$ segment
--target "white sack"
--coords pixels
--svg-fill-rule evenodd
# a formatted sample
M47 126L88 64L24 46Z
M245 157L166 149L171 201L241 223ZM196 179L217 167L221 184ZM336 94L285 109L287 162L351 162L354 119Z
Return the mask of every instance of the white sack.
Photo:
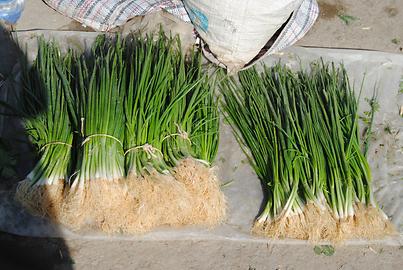
M211 0L182 0L191 20L200 36L208 45L211 52L219 62L223 64L230 70L234 71L240 69L254 58L278 29L284 24L294 11L298 10L303 0L255 0L251 1L239 0L223 0L219 1Z

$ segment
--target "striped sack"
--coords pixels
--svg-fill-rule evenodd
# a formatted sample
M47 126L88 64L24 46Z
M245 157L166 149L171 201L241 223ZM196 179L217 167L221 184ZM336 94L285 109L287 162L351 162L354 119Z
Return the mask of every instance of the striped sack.
M180 0L44 0L48 5L60 13L98 31L107 31L119 26L123 25L130 19L136 16L140 16L155 11L163 9L186 22L191 22L182 3Z

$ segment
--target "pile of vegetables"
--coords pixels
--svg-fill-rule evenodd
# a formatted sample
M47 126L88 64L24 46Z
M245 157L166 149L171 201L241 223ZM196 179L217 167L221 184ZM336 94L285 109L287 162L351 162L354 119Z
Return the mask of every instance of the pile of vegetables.
M300 71L296 73L280 64L270 68L266 67L260 72L255 68L240 72L238 81L233 78L225 80L220 84L224 100L223 108L238 140L243 148L260 180L264 183L267 200L266 207L255 222L254 231L268 236L318 240L323 239L333 240L349 238L370 238L382 236L392 231L386 216L377 206L371 187L371 172L361 144L358 122L358 103L344 68L319 62L311 65L310 71Z
M201 54L194 52L187 56L181 54L179 38L168 38L161 32L156 39L152 36L135 36L108 38L102 35L97 38L90 52L79 54L71 50L62 55L56 44L40 40L38 57L31 67L26 66L23 77L24 89L20 98L24 113L24 123L28 134L38 153L39 159L35 168L17 188L16 198L34 213L40 213L74 228L89 226L106 231L131 232L145 231L157 226L199 223L212 225L220 222L225 214L225 202L216 177L211 167L217 152L219 119L217 104L211 90L211 80L203 72Z
M20 96L20 110L27 133L38 155L37 164L25 180L18 184L16 199L33 212L50 218L74 228L90 227L110 232L143 232L162 225L205 224L214 225L222 221L225 215L225 200L212 167L218 148L219 132L219 118L218 107L214 93L215 80L202 65L201 53L195 52L183 56L178 38L168 38L161 32L158 36L98 37L90 52L78 53L70 50L63 55L55 42L39 41L38 55L32 66L26 65L23 71L23 89ZM361 142L358 118L358 100L351 86L344 68L318 62L312 64L309 71L294 72L279 64L259 71L255 68L240 72L236 78L223 75L220 79L222 108L253 168L264 185L267 200L266 206L254 224L253 232L267 236L319 240L336 240L350 238L371 238L383 236L393 231L387 217L377 206L371 186L371 172L365 155L368 149L368 141Z

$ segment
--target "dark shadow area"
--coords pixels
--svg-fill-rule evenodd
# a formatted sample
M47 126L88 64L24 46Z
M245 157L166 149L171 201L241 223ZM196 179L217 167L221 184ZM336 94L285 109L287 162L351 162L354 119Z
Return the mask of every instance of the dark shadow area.
M13 199L18 182L25 179L26 175L32 170L38 160L38 156L26 135L22 122L17 112L19 104L18 99L21 87L21 71L22 62L27 58L13 39L9 31L0 25L0 144L0 269L73 269L73 264L68 247L62 238L43 237L43 238L28 236L32 235L46 235L46 228L52 228L51 235L60 235L57 225L50 225L50 221L43 218L30 215ZM46 224L38 229L35 224ZM44 193L43 200L47 198Z
M293 14L292 12L291 14L288 18L282 25L273 35L259 52L251 61L247 63L244 67L245 68L249 66L257 61L263 56L267 53L268 50L272 47L275 42L289 22Z
M0 232L0 268L3 269L39 270L54 269L59 269L68 270L73 269L74 262L70 257L68 248L63 239L59 238L42 238L21 236Z
M261 214L262 214L266 207L270 196L269 195L269 190L267 184L261 179L259 179L259 182L262 188L262 192L263 198L262 202L260 204L259 209L256 215L255 216L254 220L257 220Z

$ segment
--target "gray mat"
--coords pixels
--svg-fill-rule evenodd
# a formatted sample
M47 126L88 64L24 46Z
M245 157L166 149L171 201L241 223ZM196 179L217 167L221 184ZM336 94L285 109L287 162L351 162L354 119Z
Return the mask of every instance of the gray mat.
M279 61L297 70L301 65L305 67L312 61L322 57L325 61L331 61L344 64L357 91L358 91L365 73L364 85L360 105L360 114L369 109L364 97L371 97L375 88L377 89L380 109L375 118L374 135L369 154L369 159L373 175L373 182L376 198L382 208L401 232L400 237L385 239L385 243L398 245L402 244L403 219L403 117L398 114L403 102L403 93L399 93L399 85L403 79L403 55L399 55L377 52L331 49L293 47L283 52L267 58L263 62L269 65ZM199 239L218 239L260 241L267 241L267 239L250 236L249 230L262 202L263 194L259 181L247 163L245 157L233 136L230 128L224 122L221 127L221 138L218 157L215 164L222 183L231 182L222 189L228 200L228 217L224 225L210 230L196 227L187 227L179 229L162 228L143 235L106 235L96 232L74 233L61 226L52 224L43 218L31 216L12 200L11 191L3 191L0 195L0 230L20 235L41 237L50 236L62 236L66 238L108 238L152 240ZM46 32L47 37L51 36L65 46L69 46L80 49L88 48L97 34L80 32ZM29 58L34 59L36 50L36 37L38 33L27 32L18 34L20 45L24 44ZM306 243L303 241L287 240L286 243ZM352 241L348 243L362 243L362 241ZM285 243L277 240L274 242Z

